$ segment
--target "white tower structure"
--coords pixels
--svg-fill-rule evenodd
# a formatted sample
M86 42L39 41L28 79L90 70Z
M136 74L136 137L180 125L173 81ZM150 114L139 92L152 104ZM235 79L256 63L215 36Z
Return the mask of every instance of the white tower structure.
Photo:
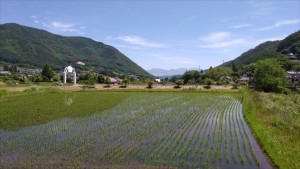
M76 75L75 68L74 68L70 66L66 67L64 70L63 79L63 83L66 84L67 74L68 73L73 73L73 81L75 86L76 84Z

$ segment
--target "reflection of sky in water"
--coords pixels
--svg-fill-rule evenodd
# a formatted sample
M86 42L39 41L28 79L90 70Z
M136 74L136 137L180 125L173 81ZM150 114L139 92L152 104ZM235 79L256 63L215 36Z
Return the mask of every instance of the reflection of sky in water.
M65 105L69 105L68 106L72 104L73 102L73 100L74 102L76 98L76 94L71 94L67 95L66 93L64 101Z
M42 154L50 157L54 154L65 153L69 155L81 154L87 159L96 160L99 156L107 156L106 152L111 152L121 145L124 152L128 153L130 147L134 147L135 151L140 153L149 161L152 151L152 147L156 147L157 150L164 147L161 145L168 145L171 153L180 148L176 146L175 140L179 140L182 145L195 142L199 143L202 137L206 140L208 136L208 132L211 131L209 142L208 146L200 146L204 149L205 159L210 149L210 144L217 148L218 139L217 135L214 142L211 141L213 137L213 128L197 127L220 122L221 115L216 116L222 112L221 108L227 105L225 112L228 117L223 120L230 120L222 124L227 127L227 133L231 130L233 137L227 134L228 143L227 148L220 141L220 148L224 153L228 150L230 162L226 163L225 156L222 161L214 160L212 156L206 161L214 167L221 167L226 169L237 168L241 169L254 168L270 168L269 165L250 132L243 118L242 111L242 106L239 101L231 97L223 96L219 97L217 96L208 98L201 96L191 98L187 96L185 97L174 97L174 95L152 96L137 95L129 98L117 105L116 107L96 113L88 117L80 118L66 118L53 121L43 124L22 128L18 130L12 131L0 129L0 159L4 157L15 158L12 154L19 151L31 152L30 158L36 159ZM184 155L182 158L192 167L200 166L199 155L195 159ZM66 94L64 101L66 105L70 105L76 100L76 95L72 94ZM260 165L256 165L254 157L251 153L249 145L252 145L257 156L260 161ZM177 165L176 159L175 162L167 156L161 156L162 160L171 164ZM191 144L192 148L190 151L196 151L198 144ZM232 154L235 154L237 159L237 165L233 161ZM244 158L246 164L241 164L241 160L239 154ZM186 140L177 138L181 137L181 133L189 133L182 135ZM198 135L198 133L202 133L207 130L205 135ZM18 161L26 157L18 156ZM250 138L251 142L249 144L246 135ZM236 145L236 138L240 141ZM231 152L230 146L232 144L232 150L235 152ZM178 134L169 134L175 131ZM218 126L216 132L220 130ZM244 131L242 125L246 127ZM235 137L236 133L239 137ZM243 145L246 146L244 150Z

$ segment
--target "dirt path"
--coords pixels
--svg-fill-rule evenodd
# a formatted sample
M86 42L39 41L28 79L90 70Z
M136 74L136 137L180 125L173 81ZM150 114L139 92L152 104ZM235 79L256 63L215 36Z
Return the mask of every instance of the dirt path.
M83 85L75 85L73 86L31 86L23 87L25 86L19 87L0 87L0 89L4 89L10 92L20 92L24 91L28 89L34 88L39 89L46 88L50 88L62 90L67 91L76 91L83 90ZM182 85L180 89L177 90L181 90L227 90L234 90L230 87L232 86L219 86L215 85L210 87L212 88L208 89L205 89L203 85ZM98 84L94 86L96 90L107 90L118 89L122 90L141 89L147 89L147 85L128 85L127 88L121 88L120 85L110 85L110 87L105 87L105 85L99 84ZM152 91L153 90L162 90L166 89L167 90L174 89L174 85L164 85L156 84L158 85L153 85Z

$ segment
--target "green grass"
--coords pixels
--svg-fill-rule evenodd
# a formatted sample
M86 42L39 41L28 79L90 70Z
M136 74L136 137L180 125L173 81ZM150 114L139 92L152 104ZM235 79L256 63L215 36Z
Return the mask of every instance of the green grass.
M66 92L50 91L33 91L18 93L10 93L7 95L0 97L0 128L9 129L17 129L22 127L35 125L48 122L54 120L67 117L74 118L79 117L88 116L96 112L99 112L113 107L126 98L130 93L120 92L99 91L79 92Z
M244 115L253 132L262 146L275 164L277 167L285 169L296 169L300 168L300 99L300 94L294 94L286 95L270 93L262 93L251 91L245 91L244 96L243 109Z
M100 111L111 108L115 106L130 95L130 94L142 92L147 93L188 93L211 94L209 93L222 94L226 93L234 96L240 96L240 92L236 91L223 91L219 90L199 91L180 90L172 89L167 90L159 89L155 90L151 89L140 89L124 90L118 89L106 91L84 91L70 92L58 91L54 89L42 87L38 88L33 87L27 89L23 92L7 92L4 88L0 90L0 128L7 129L18 129L26 126L30 126L45 123L54 120L68 117L73 118L87 116Z

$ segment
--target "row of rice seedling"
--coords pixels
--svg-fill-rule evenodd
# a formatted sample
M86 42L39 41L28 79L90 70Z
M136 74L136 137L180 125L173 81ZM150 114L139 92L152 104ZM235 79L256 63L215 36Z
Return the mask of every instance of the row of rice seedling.
M223 95L188 93L135 93L114 108L96 113L89 117L79 118L66 118L35 126L12 131L0 129L0 159L4 159L0 163L5 168L37 168L53 167L68 168L141 168L171 167L178 168L205 168L221 166L227 168L260 168L259 162L253 149L250 137L246 131L246 124L243 120L241 109L241 103L233 97Z

